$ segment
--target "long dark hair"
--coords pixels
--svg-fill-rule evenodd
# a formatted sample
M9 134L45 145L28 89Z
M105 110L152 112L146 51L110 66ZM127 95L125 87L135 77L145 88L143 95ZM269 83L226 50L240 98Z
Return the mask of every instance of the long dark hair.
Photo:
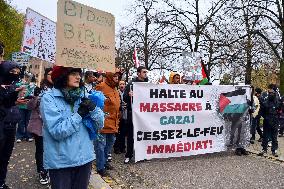
M52 88L53 86L53 84L48 81L47 78L49 72L52 71L52 68L46 68L44 73L44 77L41 82L40 85L41 90L46 90L48 88Z

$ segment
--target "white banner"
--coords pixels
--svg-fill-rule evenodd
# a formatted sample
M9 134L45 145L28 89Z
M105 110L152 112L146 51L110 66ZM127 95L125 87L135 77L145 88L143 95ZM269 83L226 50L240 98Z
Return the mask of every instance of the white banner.
M15 52L13 53L12 54L12 61L16 62L17 63L22 66L27 66L29 64L30 56L28 54L21 52Z
M229 147L245 147L248 143L249 137L249 117L248 110L251 97L251 91L249 86L214 86L210 85L202 86L176 85L158 85L147 83L134 83L133 91L134 95L133 102L134 145L135 155L135 162L147 159L177 157L225 151Z
M25 25L22 44L22 52L26 53L33 57L35 57L48 62L54 63L55 61L55 57L56 47L55 49L56 41L56 23L43 16L36 12L31 9L28 8L26 12L26 16Z

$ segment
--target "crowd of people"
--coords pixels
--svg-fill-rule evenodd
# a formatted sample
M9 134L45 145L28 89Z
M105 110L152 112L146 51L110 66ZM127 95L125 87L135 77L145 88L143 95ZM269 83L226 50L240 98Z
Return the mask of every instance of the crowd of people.
M59 66L45 69L43 79L38 88L32 75L28 73L23 73L20 67L12 61L3 61L4 45L0 43L0 85L0 189L8 189L6 182L7 168L13 149L15 140L19 143L26 140L31 142L35 139L35 156L37 172L39 176L39 182L44 185L50 183L52 189L87 189L92 168L92 162L95 161L98 174L104 177L108 175L107 171L113 169L110 163L112 158L112 151L117 154L125 154L124 164L128 164L132 161L134 150L133 127L132 116L133 82L148 82L147 70L144 66L137 67L137 76L129 82L123 80L121 71L101 73L90 71L83 73L83 69ZM257 130L262 142L263 151L258 155L264 155L267 151L269 141L272 141L272 154L278 157L277 150L278 146L277 139L279 125L281 125L279 136L283 136L284 126L284 98L280 98L275 85L269 85L267 94L259 89L255 89L251 111L252 120L251 129L251 143L255 142ZM164 82L172 84L189 83L179 73L173 73L167 82L164 77ZM85 123L90 120L95 129L88 128ZM263 120L263 132L260 127L261 116ZM94 134L95 139L91 139L90 134ZM93 96L97 101L92 100L89 95Z
M37 88L33 75L23 71L19 65L11 61L5 61L1 59L0 70L0 109L1 113L0 140L0 189L5 189L9 188L6 184L7 167L13 150L15 139L18 144L25 140L31 142L35 139L35 154L36 166L39 177L39 182L44 185L50 183L52 189L78 188L83 189L88 187L92 166L92 162L96 161L97 172L103 176L107 176L107 170L113 168L109 163L113 146L115 146L115 153L123 153L127 151L125 158L125 163L129 163L133 155L133 125L131 117L132 83L130 82L126 87L126 82L121 79L121 72L106 72L106 74L89 71L83 73L81 69L68 67L58 66L45 69L43 79ZM91 140L90 136L91 132L87 127L85 122L88 118L92 121L93 125L98 129L95 140ZM135 81L146 81L147 75L147 70L143 67L137 68L138 76ZM87 97L91 95L95 96L98 91L102 94L103 98L98 98L94 101ZM4 45L0 43L0 53L2 59L4 56ZM125 137L127 137L127 145L125 145Z
M278 142L277 137L283 137L284 124L284 96L281 97L278 89L276 85L270 84L267 91L263 91L259 88L253 89L253 105L251 113L251 134L250 143L253 144L255 143L256 135L256 130L259 135L258 143L261 141L262 151L257 155L262 156L267 154L268 146L271 146L271 151L273 156L277 157L279 156L277 151L278 149ZM262 131L260 126L262 121Z

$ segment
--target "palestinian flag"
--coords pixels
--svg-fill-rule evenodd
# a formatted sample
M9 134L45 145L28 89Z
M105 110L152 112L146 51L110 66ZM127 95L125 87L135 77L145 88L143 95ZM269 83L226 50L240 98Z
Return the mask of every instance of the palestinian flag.
M202 80L198 82L197 81L198 85L204 85L208 83L209 81L207 75L205 66L202 60L201 60L202 74Z
M219 109L221 114L226 115L224 114L231 115L242 114L246 112L246 111L249 107L247 100L246 91L246 89L239 89L234 91L226 93L222 93L220 96L219 103Z

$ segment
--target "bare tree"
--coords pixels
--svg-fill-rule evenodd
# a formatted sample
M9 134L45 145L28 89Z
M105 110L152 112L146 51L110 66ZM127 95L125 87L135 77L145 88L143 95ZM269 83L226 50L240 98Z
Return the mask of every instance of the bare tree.
M259 25L262 27L259 29L254 31L255 33L264 39L271 49L280 65L280 89L281 93L284 93L284 1L282 0L256 0L250 5L249 6L253 8L256 7L262 10L262 12L258 14L253 15L250 17L258 18L258 16L261 20L263 24Z
M182 51L197 52L209 52L209 59L210 59L207 63L207 68L209 76L212 65L212 55L214 52L213 47L215 44L214 37L210 35L211 31L207 30L214 21L215 17L220 10L226 5L226 0L213 0L209 1L195 0L194 1L188 0L163 0L167 7L165 11L159 13L159 15L156 20L156 22L165 25L171 29L176 34L169 40L175 40L174 44L171 48L181 53ZM204 10L204 5L211 5L207 10Z
M123 68L125 72L126 76L126 81L128 81L129 77L131 74L130 72L133 67L134 69L133 56L132 58L133 52L132 47L128 42L127 34L128 30L129 29L125 27L121 27L116 37L116 49L115 47L116 56L115 61L116 67Z
M175 59L174 55L177 53L172 50L171 45L167 40L172 33L166 26L158 24L154 22L157 11L158 2L154 0L135 0L130 11L131 14L134 15L134 20L128 27L127 37L128 39L128 43L132 45L134 49L134 44L136 44L138 51L140 55L140 60L144 62L146 68L150 70L157 69L171 69L171 62Z
M214 50L217 52L212 60L218 60L222 59L223 64L220 65L224 66L225 65L227 69L231 74L234 82L238 79L240 83L244 79L245 84L251 84L252 77L251 76L253 69L258 67L262 64L270 63L269 58L271 58L271 53L264 42L264 40L258 36L254 31L258 29L261 22L259 17L252 17L252 15L260 14L263 11L257 7L248 6L255 2L251 0L232 0L227 2L228 4L215 21L215 26L218 31L215 38L217 42L217 49Z

